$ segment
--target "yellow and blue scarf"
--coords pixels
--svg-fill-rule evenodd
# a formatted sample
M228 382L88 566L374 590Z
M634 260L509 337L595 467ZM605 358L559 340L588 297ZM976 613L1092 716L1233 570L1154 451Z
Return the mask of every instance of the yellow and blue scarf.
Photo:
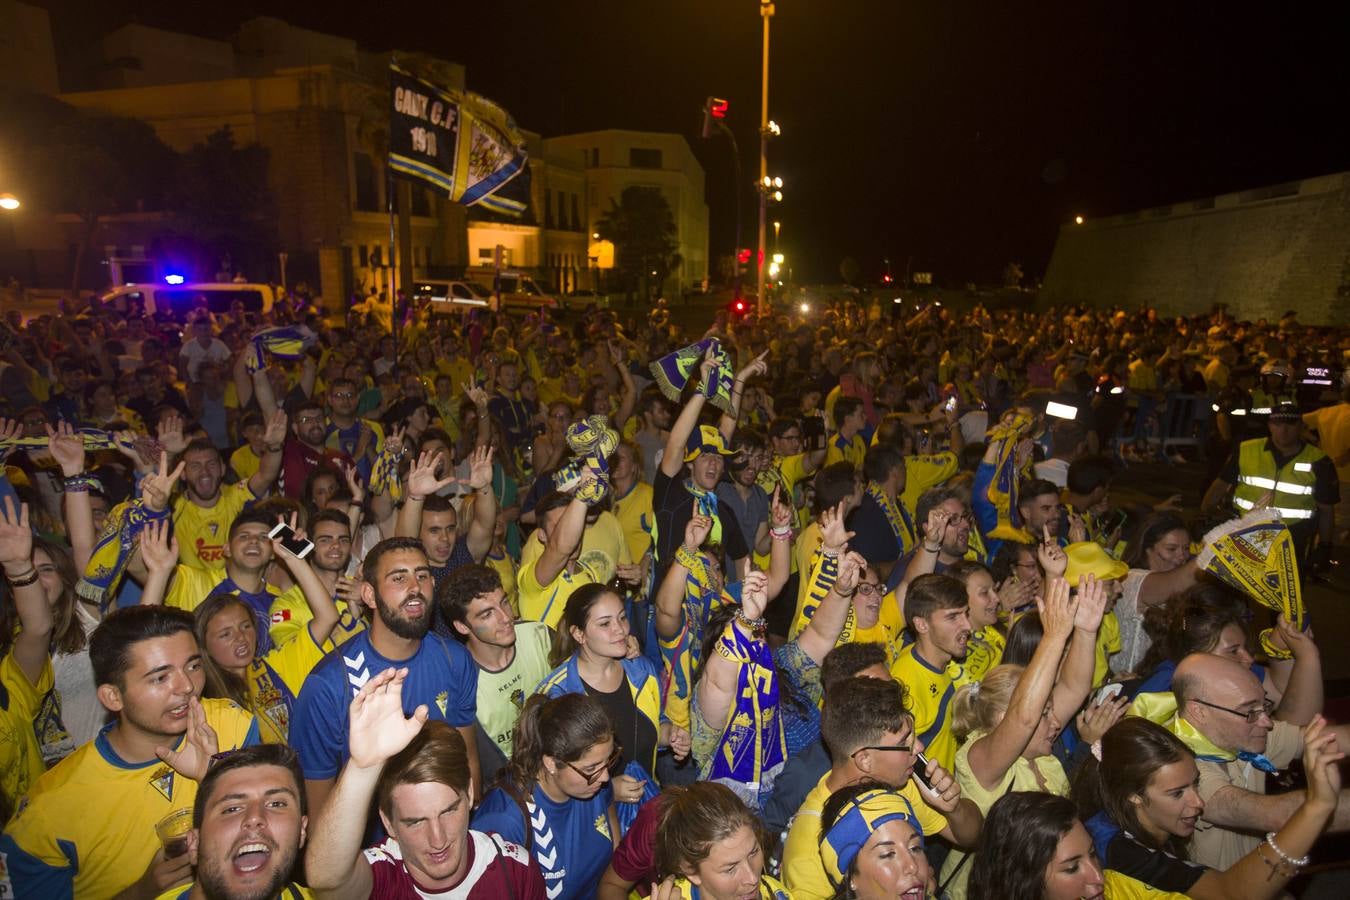
M698 371L705 353L711 348L717 364L707 384L702 385L703 394L715 406L725 412L730 412L732 403L731 396L734 379L734 368L731 360L717 338L706 338L696 343L682 348L651 363L651 370L657 384L664 395L672 401L678 403L691 375Z
M707 779L723 783L757 810L785 763L787 754L786 741L779 709L779 687L771 650L765 641L747 638L733 621L728 623L715 648L717 654L739 665L735 702L706 774Z

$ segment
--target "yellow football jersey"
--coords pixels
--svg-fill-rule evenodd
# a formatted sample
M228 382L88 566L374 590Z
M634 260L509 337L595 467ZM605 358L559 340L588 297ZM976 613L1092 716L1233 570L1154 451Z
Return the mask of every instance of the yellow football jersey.
M31 683L18 664L11 649L0 662L0 791L12 801L17 801L46 770L34 728L34 723L42 704L42 698L53 689L54 677L49 657L36 684ZM7 896L0 890L0 897Z
M950 705L955 689L954 682L961 675L960 666L952 662L940 668L923 659L917 650L917 643L904 648L891 668L892 675L905 686L914 720L914 730L926 749L928 758L937 760L944 769L952 772L957 746L951 729Z
M175 810L193 808L198 782L182 776L162 761L129 762L119 757L107 736L117 723L109 723L100 734L43 775L32 787L0 840L0 854L7 864L0 887L3 896L53 898L114 896L141 877L161 844L154 826ZM208 723L215 730L221 752L259 743L258 725L254 716L227 700L202 700Z
M217 503L209 508L197 506L183 492L174 500L173 515L174 534L178 541L180 563L204 569L218 569L224 566L224 551L230 526L240 511L256 498L246 480L232 485L221 485Z

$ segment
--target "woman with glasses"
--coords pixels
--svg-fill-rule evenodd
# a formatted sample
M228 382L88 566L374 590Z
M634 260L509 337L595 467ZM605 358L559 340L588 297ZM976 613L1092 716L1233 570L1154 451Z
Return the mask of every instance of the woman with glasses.
M961 686L953 701L953 731L962 745L956 754L955 772L963 794L986 814L1000 797L1012 790L1042 791L1063 796L1069 793L1068 779L1060 762L1052 753L1052 745L1063 723L1075 715L1090 689L1096 636L1104 611L1104 589L1095 579L1083 579L1076 594L1071 595L1068 583L1059 577L1050 583L1046 598L1037 604L1045 634L1026 668L1004 665L994 668L980 681ZM967 893L970 864L965 853L958 851L948 857L942 873L942 884L953 900L980 895Z
M541 868L551 900L594 897L619 835L609 771L622 759L609 716L600 702L584 693L569 693L552 698L535 694L525 702L513 734L513 755L473 817L473 829L493 833L527 848Z
M1308 781L1306 797L1281 828L1223 872L1187 861L1187 846L1206 807L1198 789L1199 775L1195 755L1172 731L1141 718L1130 716L1108 730L1075 780L1074 791L1100 861L1107 871L1106 898L1112 898L1112 874L1140 881L1155 891L1174 892L1199 900L1266 900L1281 895L1285 884L1307 864L1307 854L1336 810L1341 784L1337 761L1344 756L1321 716L1303 731L1304 765ZM1025 828L1024 820L1007 823L1013 831ZM986 833L995 825L991 815Z
M582 694L595 699L611 720L620 763L612 783L615 802L633 805L623 813L629 823L638 806L657 792L652 786L658 748L670 746L677 760L689 755L689 733L666 718L660 675L652 661L636 652L636 641L632 638L623 598L606 584L588 584L576 589L567 600L551 661L557 668L538 685L537 692L554 698L569 694Z

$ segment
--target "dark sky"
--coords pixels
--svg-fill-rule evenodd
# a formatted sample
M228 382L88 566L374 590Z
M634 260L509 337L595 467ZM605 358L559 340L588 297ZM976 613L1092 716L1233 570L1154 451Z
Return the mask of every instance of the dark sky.
M780 0L773 23L770 112L785 132L770 148L770 171L786 179L785 202L769 216L783 221L782 242L799 279L838 280L838 261L851 254L873 278L888 256L897 272L932 270L942 282L996 279L1006 261L1020 261L1029 275L1044 272L1059 225L1074 216L1108 214L1350 168L1346 110L1350 107L1350 8L1343 4L1163 2L936 2L924 0ZM469 88L501 102L523 127L547 135L615 126L684 133L708 174L712 257L733 247L734 209L731 158L725 140L699 140L699 111L705 95L728 98L748 180L754 175L759 106L760 22L756 0L556 0L552 2L382 2L378 4L251 0L208 8L161 0L103 0L98 11L81 10L80 29L104 31L131 20L222 38L250 14L274 15L299 25L355 38L370 49L402 48L427 51L466 64ZM753 242L754 206L747 183L745 243Z

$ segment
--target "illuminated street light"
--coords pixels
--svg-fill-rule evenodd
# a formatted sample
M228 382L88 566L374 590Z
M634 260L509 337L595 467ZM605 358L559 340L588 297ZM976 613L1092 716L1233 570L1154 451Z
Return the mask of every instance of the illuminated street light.
M592 235L592 239L595 240L599 240L600 236L599 232L593 232Z
M802 302L799 307L802 314L809 314L811 308L809 302Z
M1082 225L1084 222L1084 217L1081 215L1077 215L1074 220L1076 225Z
M18 209L21 205L20 201L12 194L8 193L0 193L0 209L11 211Z
M781 265L785 261L785 257L783 253L774 253L772 256L772 262Z
M774 137L781 136L781 127L773 120L769 120L765 128L766 135Z
M783 194L781 190L777 191L774 191L772 195L772 199L778 202L781 202L783 198Z

